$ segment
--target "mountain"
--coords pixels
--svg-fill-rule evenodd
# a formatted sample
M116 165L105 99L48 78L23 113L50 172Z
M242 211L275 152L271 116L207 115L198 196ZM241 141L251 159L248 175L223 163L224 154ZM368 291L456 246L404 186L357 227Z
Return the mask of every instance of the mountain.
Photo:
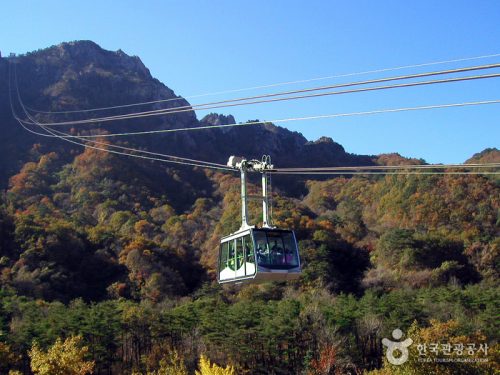
M106 51L90 40L62 44L16 57L15 62L20 95L27 108L53 112L106 107L132 103L167 100L157 104L82 113L40 113L33 115L41 122L76 120L88 117L125 114L130 112L190 105L187 101L153 77L138 57L129 56L122 51ZM225 164L229 156L235 154L251 158L261 158L263 154L269 154L277 166L313 166L374 164L371 157L348 154L342 146L325 137L310 143L300 134L271 124L261 125L164 134L120 138L116 141L151 151L211 161ZM42 152L55 150L66 155L76 152L79 148L61 141L30 134L21 128L11 115L8 90L2 90L0 97L0 122L2 130L0 144L2 165L0 179L0 186L6 187L8 178L25 162L29 160L29 152L35 143ZM166 129L235 123L234 117L212 113L199 120L192 110L167 116L160 116L91 125L83 125L70 131L80 134ZM0 86L9 88L9 62L15 59L2 58L0 62ZM16 94L12 88L15 110L20 116L24 114L16 99Z

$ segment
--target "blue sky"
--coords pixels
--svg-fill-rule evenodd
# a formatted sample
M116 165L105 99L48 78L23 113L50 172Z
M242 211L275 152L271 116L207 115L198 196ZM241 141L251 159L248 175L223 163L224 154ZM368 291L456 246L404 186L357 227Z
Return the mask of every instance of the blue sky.
M0 49L4 55L10 52L23 53L67 41L89 39L110 50L123 49L127 54L139 56L154 76L181 95L186 96L273 83L467 57L500 53L500 1L493 1L298 1L204 1L147 1L140 5L135 1L17 1L3 2L0 26ZM367 154L398 152L406 156L421 157L430 162L462 162L473 154L487 147L500 147L500 104L496 105L298 122L283 124L289 129L302 132L311 141L325 134L343 145L348 152ZM233 114L238 122L253 119L273 119L345 112L494 99L500 99L500 78L478 82L460 83L313 99L275 104L268 104L220 110L225 114ZM192 104L239 95L246 95L368 78L364 76L330 80L264 90L192 99ZM498 57L489 59L371 75L378 77L471 65L500 62Z

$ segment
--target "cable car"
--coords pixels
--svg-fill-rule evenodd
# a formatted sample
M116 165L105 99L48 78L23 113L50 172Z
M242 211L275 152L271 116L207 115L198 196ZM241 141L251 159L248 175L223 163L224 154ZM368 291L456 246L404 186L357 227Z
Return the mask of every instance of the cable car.
M218 281L222 283L248 280L259 281L284 281L297 279L300 275L300 263L296 239L293 231L289 230L266 228L251 228L231 234L221 239L219 254L219 264Z
M293 231L274 227L270 225L269 217L268 184L268 170L272 169L269 157L261 161L231 157L228 162L229 166L241 168L242 225L239 230L221 239L220 244L218 262L218 283L232 283L294 280L300 277L301 271L300 260L296 238ZM248 170L262 172L262 196L258 198L263 200L263 225L260 229L247 224L247 201L249 197L246 192L246 174Z

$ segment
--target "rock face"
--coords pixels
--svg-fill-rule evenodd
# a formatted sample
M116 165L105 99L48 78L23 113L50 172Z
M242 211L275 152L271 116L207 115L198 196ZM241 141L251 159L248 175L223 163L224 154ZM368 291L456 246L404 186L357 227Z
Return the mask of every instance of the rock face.
M76 41L62 44L17 57L15 68L20 95L27 108L52 113L32 112L34 117L41 122L54 122L115 115L158 109L190 106L187 101L153 77L138 57L129 56L120 50L115 52L104 50L92 41ZM137 136L122 138L112 138L112 141L157 152L224 163L230 155L235 154L258 159L264 154L270 154L277 165L284 166L332 165L345 164L372 164L371 158L347 154L343 147L328 138L322 138L315 142L308 142L301 134L269 124L194 131L158 134L153 136ZM36 143L37 152L55 151L71 159L79 146L56 139L34 135L27 132L13 119L9 99L9 90L0 90L0 187L5 188L9 176L17 172L22 164L30 159L30 151ZM190 110L166 116L158 116L129 120L81 125L74 129L67 127L57 129L80 134L103 132L125 132L192 127L203 125L222 125L236 122L233 116L213 113L198 121L194 112ZM1 58L0 63L0 87L9 87L9 75L14 80L14 67L8 58ZM76 110L117 106L158 100L165 101L151 105L130 106L83 112L66 112ZM24 117L23 109L19 106L13 84L10 91L13 96L14 110ZM30 126L34 130L41 131L35 126Z
M211 113L202 118L200 122L205 125L224 125L235 124L236 122L235 118L231 115L227 115L227 116L220 114L215 113Z

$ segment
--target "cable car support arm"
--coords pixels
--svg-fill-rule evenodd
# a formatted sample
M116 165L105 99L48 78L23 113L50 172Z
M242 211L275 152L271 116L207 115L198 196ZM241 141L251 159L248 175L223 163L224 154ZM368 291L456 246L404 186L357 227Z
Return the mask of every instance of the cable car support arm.
M272 228L269 213L269 172L274 169L269 155L264 155L261 161L255 159L251 160L247 160L242 157L231 156L228 161L227 166L240 169L241 177L241 207L242 205L241 218L242 223L240 230L255 227L250 225L249 226L248 213L248 199L261 199L263 203L262 205L263 225L264 228ZM257 172L262 174L262 196L249 196L247 192L247 172Z

